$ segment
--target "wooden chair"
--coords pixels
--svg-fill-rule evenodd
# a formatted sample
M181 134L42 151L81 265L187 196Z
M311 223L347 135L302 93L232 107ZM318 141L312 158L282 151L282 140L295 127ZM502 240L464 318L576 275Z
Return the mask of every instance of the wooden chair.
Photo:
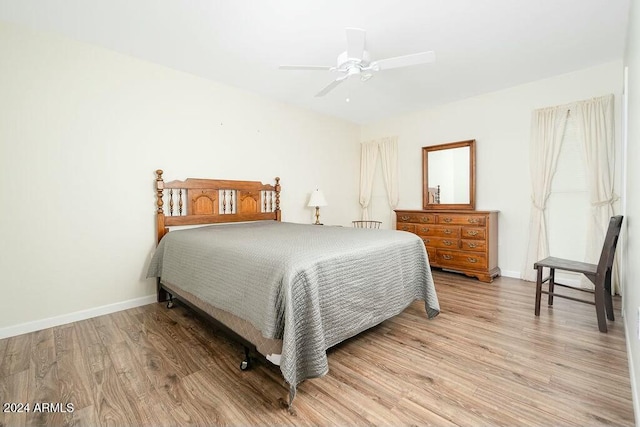
M535 311L536 316L540 315L541 294L548 294L548 305L552 306L554 296L595 305L599 330L607 333L607 323L604 315L613 322L614 318L611 290L611 282L612 268L616 247L622 224L623 216L615 216L610 219L601 254L598 264L593 264L552 257L548 257L535 263L534 267L537 271ZM555 282L555 270L561 270L582 273L596 286L593 291L562 284ZM555 293L554 289L555 285L575 289L586 292L594 293L594 300L585 300L566 295ZM543 271L545 267L550 269L550 275L543 280ZM548 291L542 290L542 284L548 281Z
M359 221L352 221L353 227L358 228L362 228L379 229L382 223L381 221L361 220Z

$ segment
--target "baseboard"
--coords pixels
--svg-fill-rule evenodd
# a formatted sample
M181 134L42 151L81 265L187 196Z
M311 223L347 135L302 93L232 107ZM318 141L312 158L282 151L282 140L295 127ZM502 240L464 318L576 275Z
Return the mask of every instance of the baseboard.
M637 386L637 382L635 380L634 363L633 354L630 347L631 339L636 339L636 337L631 335L629 328L631 322L628 322L626 316L622 316L624 326L627 351L628 364L632 397L633 406L635 419L638 420L640 416L640 406Z
M556 279L558 279L560 282L570 286L581 287L582 283L580 279L579 275L575 275L572 277L568 277L557 274ZM501 270L501 276L505 277L521 279L521 272L515 271Z
M504 277L515 278L520 279L521 277L521 273L518 271L513 271L505 270L501 269L501 273L500 275Z
M99 316L149 304L156 301L156 294L120 302L93 308L53 317L2 328L0 328L0 339L6 338L36 331L66 324Z

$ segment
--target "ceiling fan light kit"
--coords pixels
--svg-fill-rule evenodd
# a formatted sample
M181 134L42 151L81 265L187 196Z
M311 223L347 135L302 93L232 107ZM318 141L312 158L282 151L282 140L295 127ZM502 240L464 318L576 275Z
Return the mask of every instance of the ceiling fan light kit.
M365 50L365 31L357 28L346 28L347 50L338 55L336 66L282 65L278 68L285 70L318 70L335 72L340 73L336 78L319 92L314 96L319 97L324 96L336 87L343 81L352 76L359 75L361 81L365 82L371 78L375 72L391 69L430 63L435 61L435 53L430 51L395 57L384 59L377 61L371 61L369 52Z

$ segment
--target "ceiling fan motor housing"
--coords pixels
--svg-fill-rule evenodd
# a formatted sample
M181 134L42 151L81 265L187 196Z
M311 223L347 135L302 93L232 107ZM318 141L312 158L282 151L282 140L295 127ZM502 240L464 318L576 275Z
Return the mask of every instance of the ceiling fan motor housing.
M345 51L340 54L337 59L337 65L336 70L339 71L344 72L350 75L360 74L361 71L369 65L370 57L368 51L363 51L363 58L348 58L348 52Z

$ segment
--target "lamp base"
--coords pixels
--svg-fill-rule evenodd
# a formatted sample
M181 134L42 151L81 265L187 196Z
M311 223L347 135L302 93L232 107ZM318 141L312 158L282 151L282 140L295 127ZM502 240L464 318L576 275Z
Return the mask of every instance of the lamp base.
M319 208L320 207L316 206L316 210L315 214L316 220L314 224L315 225L324 225L319 222L319 216L320 216L319 212Z

